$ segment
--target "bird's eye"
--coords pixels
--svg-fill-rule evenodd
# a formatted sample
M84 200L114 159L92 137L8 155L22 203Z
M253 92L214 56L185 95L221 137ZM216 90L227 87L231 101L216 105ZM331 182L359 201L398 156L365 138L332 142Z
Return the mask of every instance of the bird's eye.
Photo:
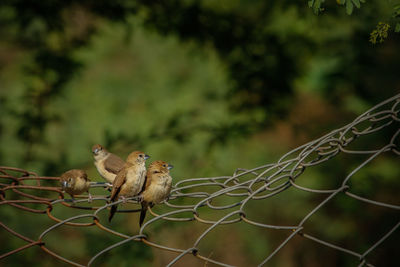
M143 157L142 153L141 155L140 153L139 157Z
M164 167L167 167L166 164L161 165Z
M72 180L71 176L69 179L68 177L68 181L71 182Z

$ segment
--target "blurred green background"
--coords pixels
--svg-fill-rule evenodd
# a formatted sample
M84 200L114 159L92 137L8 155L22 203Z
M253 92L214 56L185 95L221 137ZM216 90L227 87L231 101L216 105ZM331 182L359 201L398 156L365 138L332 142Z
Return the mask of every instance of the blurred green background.
M394 32L394 7L399 1L368 1L348 15L345 8L334 1L327 1L317 16L305 1L116 1L11 1L0 2L0 165L18 167L33 171L41 175L56 176L71 168L86 169L92 181L102 181L93 164L90 147L98 142L124 158L133 150L144 150L153 160L162 159L174 165L172 173L175 181L186 178L230 175L238 168L251 168L274 161L291 149L346 124L375 104L399 92L400 35ZM399 221L398 213L339 197L316 217L310 227L320 237L360 252L364 251ZM271 253L287 233L259 229L243 223L228 228L222 228L204 242L204 250L217 259L233 265L247 266L258 264ZM385 154L363 169L354 181L362 196L399 205L399 159ZM273 258L272 266L354 266L359 263L354 258L297 237ZM64 227L47 242L64 239L62 248L55 243L51 246L61 254L84 264L94 253L120 240L95 229ZM318 196L289 190L269 203L265 211L255 204L250 209L260 222L272 218L276 224L296 225L322 198ZM173 259L174 254L152 249L140 243L133 243L114 250L95 263L102 266L161 266ZM336 187L359 162L357 157L343 156L319 167L309 168L301 178L305 185L326 188ZM164 223L153 229L152 236L164 240L164 244L187 249L206 227L198 223ZM55 223L44 216L28 214L10 207L2 207L1 221L35 239L47 227ZM63 264L35 247L4 259L3 266L15 266L29 263L33 266L58 266ZM399 234L395 233L370 256L371 263L381 266L396 266L395 253ZM120 214L110 226L132 235L137 232L137 215ZM380 20L391 25L387 38L382 44L372 44L367 40ZM2 230L0 254L5 253L24 244ZM360 144L361 148L387 143L387 136L378 133L373 139ZM176 266L205 265L191 257L186 257ZM30 227L24 227L25 220L30 220ZM68 214L69 210L56 212Z

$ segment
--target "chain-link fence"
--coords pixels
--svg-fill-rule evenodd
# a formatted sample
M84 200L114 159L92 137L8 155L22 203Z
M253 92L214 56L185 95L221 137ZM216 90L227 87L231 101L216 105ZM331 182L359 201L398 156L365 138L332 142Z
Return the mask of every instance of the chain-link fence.
M7 262L7 256L38 246L47 253L71 265L84 266L53 251L46 244L46 235L63 225L78 227L97 227L99 231L122 237L122 241L112 244L92 257L85 266L94 265L98 257L115 248L131 242L141 242L145 245L169 252L176 256L168 265L172 265L188 254L203 260L206 264L211 263L222 266L232 266L226 263L218 261L209 255L205 255L200 248L201 242L221 225L244 223L257 228L287 231L288 235L285 240L267 254L258 265L265 265L296 236L306 239L359 260L359 266L373 266L367 259L370 254L398 229L400 222L395 223L363 251L358 251L308 233L306 223L336 197L341 195L372 205L395 211L398 219L399 205L365 197L352 192L352 178L363 168L379 156L388 153L397 160L400 153L400 129L399 124L400 98L399 94L373 107L347 125L299 147L283 155L277 162L263 165L252 169L238 169L230 176L182 179L174 185L170 198L162 205L169 210L157 214L154 208L149 210L153 216L144 223L137 234L129 235L117 231L106 225L106 217L99 215L106 212L112 204L121 203L122 200L109 204L107 186L99 183L92 183L91 187L100 187L103 193L94 195L93 202L88 202L87 196L80 196L74 202L64 199L64 195L59 185L59 177L42 177L32 172L16 168L0 167L0 205L9 205L26 212L44 214L56 223L45 230L34 240L15 231L0 221L1 227L17 238L23 240L26 244L0 256L1 260ZM256 205L288 190L290 188L321 196L317 204L296 225L275 225L254 219L247 214L247 205ZM345 154L354 157L363 156L352 170L342 170L345 175L336 179L340 184L334 188L322 189L310 188L299 183L306 169L315 167ZM197 239L190 247L177 248L152 240L150 226L155 223L165 222L165 220L180 223L195 221L207 225L207 229L200 234ZM353 145L363 138L384 131L387 139L376 143L376 147L361 148ZM58 218L53 214L61 206L86 213L64 219ZM140 208L119 210L119 213L139 212ZM128 202L137 204L137 198L129 198ZM79 222L84 218L89 218L90 222ZM210 219L209 213L213 215L217 219ZM221 196L227 199L221 201ZM94 203L103 203L95 206Z

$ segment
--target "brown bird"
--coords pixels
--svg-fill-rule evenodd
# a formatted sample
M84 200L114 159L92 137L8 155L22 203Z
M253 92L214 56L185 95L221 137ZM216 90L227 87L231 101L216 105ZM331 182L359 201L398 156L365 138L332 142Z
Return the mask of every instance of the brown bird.
M118 173L124 166L125 162L119 157L114 154L107 151L104 147L99 144L97 144L92 147L92 151L94 158L94 163L100 175L108 182L112 184L115 178Z
M152 207L156 204L160 203L168 197L170 193L172 185L172 178L169 173L169 170L173 168L173 166L164 161L154 161L149 165L146 177L146 181L145 185L144 190L141 195L142 202L141 203L142 206L139 224L141 227L145 218L148 206Z
M89 196L89 202L90 202L92 198L89 192L89 188L90 182L85 171L77 169L72 169L62 174L60 178L61 186L64 191L71 195L71 198L74 199L74 195L78 195L83 193L84 192L88 192Z
M110 198L110 202L113 202L120 198L132 197L138 195L141 191L145 180L146 172L145 161L150 157L144 153L140 151L135 151L128 155L126 162L123 168L117 175L114 180ZM110 222L115 213L117 209L117 205L112 205L109 216L109 220Z

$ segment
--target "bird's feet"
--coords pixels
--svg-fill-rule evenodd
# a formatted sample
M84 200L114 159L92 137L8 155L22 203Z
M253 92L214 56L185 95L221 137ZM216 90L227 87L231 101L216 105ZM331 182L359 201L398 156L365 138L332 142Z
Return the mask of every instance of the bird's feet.
M106 188L105 186L106 190L108 190L110 193L112 190L112 184L110 183L106 183Z
M93 198L91 194L90 193L89 191L88 193L88 203L91 203L93 200Z

